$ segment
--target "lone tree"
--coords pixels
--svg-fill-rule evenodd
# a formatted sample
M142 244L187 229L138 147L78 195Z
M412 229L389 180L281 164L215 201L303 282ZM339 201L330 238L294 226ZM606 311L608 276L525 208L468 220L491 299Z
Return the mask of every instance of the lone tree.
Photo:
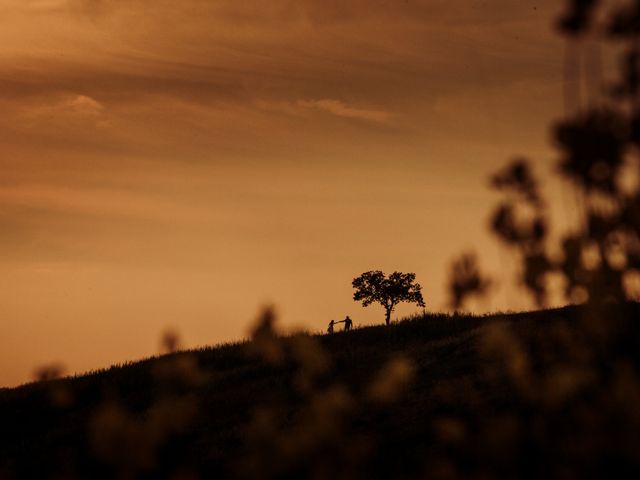
M418 306L425 307L421 291L421 286L415 282L415 273L410 273L394 272L387 277L382 271L368 271L353 280L352 285L356 291L353 296L354 301L362 301L363 306L366 307L373 303L379 303L384 307L386 312L385 321L388 326L390 323L391 314L398 303L404 302L417 304Z

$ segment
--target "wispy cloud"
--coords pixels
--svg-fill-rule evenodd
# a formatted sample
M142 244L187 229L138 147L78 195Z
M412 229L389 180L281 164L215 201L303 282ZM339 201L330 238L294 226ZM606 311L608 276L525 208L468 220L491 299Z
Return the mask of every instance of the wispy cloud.
M0 3L0 9L5 8L15 10L39 11L48 12L54 10L58 10L69 6L69 0L2 0Z
M92 98L84 95L78 95L68 100L65 106L74 113L83 116L96 116L100 115L103 109L103 105L99 102Z
M37 108L33 107L27 111L28 115L38 117L64 117L75 118L84 120L91 119L96 119L102 115L104 110L104 106L92 97L80 94L66 95L47 104L39 105Z
M13 103L5 102L4 107L8 111L14 108L13 120L5 126L0 121L0 129L6 126L8 131L14 131L11 136L14 140L18 140L18 132L25 132L38 133L39 138L52 137L59 139L66 136L76 141L85 139L92 134L101 137L111 126L111 117L105 105L89 95L70 93L51 93L51 94L38 97L16 99Z
M340 151L349 150L358 134L357 144L381 143L380 127L424 140L424 132L444 140L449 134L439 112L433 110L439 99L457 97L471 91L507 91L511 84L525 77L535 82L552 78L558 64L547 49L550 35L540 35L541 11L558 2L542 0L535 11L519 2L500 0L491 8L482 8L474 2L437 0L394 2L371 0L284 0L239 2L231 0L155 0L0 0L0 10L7 26L0 33L0 139L49 153L54 149L109 151L179 158L181 162L247 155L282 159L320 141L331 151L322 158L337 158Z
M130 218L141 220L159 221L174 224L197 224L207 219L206 211L201 209L174 202L166 198L155 195L138 193L125 190L107 189L96 189L59 187L45 185L23 184L16 186L0 186L0 206L6 211L24 208L43 211L63 213L68 215L79 214L95 217Z
M381 110L368 109L355 107L339 100L331 99L320 99L318 100L298 100L297 106L304 109L314 109L330 113L339 117L342 117L361 120L378 123L387 123L393 115L391 113Z

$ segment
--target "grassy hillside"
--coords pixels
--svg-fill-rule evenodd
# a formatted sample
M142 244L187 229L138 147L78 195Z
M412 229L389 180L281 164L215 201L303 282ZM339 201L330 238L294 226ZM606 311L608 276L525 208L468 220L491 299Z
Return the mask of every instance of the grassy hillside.
M369 327L335 335L280 337L273 334L267 314L252 342L167 355L86 375L0 390L0 478L211 478L215 475L236 478L322 478L597 477L640 474L640 309L637 303L596 309L581 307L481 317L430 315L408 319L388 327Z

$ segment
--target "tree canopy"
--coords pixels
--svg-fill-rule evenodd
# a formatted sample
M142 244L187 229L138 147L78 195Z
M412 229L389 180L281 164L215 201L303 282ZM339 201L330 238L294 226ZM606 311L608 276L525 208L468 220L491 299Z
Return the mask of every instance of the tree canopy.
M391 315L396 305L402 302L413 303L425 308L424 300L421 291L421 286L415 282L415 273L392 272L388 277L381 271L377 270L363 273L352 281L352 285L355 290L353 299L356 301L362 301L362 305L366 307L373 303L380 303L385 309L385 321L388 326L390 322Z

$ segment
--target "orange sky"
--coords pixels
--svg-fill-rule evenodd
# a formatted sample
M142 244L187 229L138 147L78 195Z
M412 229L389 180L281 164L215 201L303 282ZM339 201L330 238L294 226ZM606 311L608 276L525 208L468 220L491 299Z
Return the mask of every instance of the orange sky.
M549 144L548 123L561 113L563 42L550 28L559 6L557 0L179 0L0 0L0 381L0 385L13 385L29 379L34 367L53 361L63 362L71 373L156 353L160 334L167 327L177 328L188 347L242 338L261 304L275 302L284 325L323 330L330 319L350 314L358 325L384 320L381 307L364 309L352 301L351 278L368 269L415 271L429 309L442 310L446 302L444 282L451 257L473 247L492 271L510 261L486 232L487 216L495 199L486 189L486 176L518 152L534 157L539 172L549 172L554 156ZM503 291L483 308L519 307L518 292ZM554 196L558 186L546 184Z

